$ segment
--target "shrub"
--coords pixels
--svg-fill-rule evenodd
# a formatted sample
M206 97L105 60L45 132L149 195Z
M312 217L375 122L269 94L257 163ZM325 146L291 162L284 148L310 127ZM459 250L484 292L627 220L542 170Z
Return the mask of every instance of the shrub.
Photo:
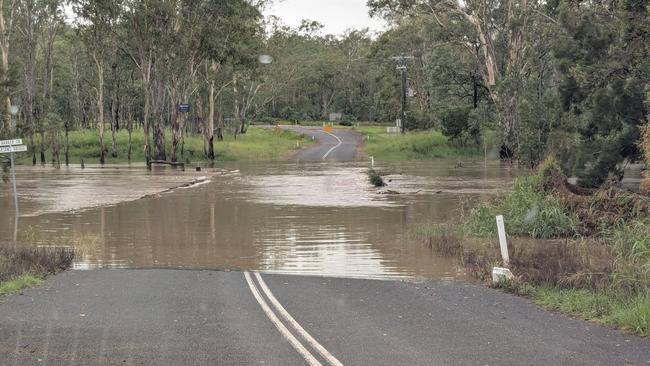
M376 187L382 187L386 185L386 184L380 174L378 173L373 169L369 169L367 173L368 174L370 183L372 184Z

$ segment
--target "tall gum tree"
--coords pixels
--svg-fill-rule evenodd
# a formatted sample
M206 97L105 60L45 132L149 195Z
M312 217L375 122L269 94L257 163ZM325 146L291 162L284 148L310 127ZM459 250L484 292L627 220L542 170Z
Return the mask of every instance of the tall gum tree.
M99 130L100 160L100 164L105 164L105 146L104 137L105 121L104 112L105 108L104 104L105 74L107 53L111 50L111 45L114 41L115 34L113 30L119 19L122 8L122 2L119 0L72 0L74 10L78 18L78 28L83 39L95 69L96 85L95 84L97 118L96 123Z
M517 130L519 126L518 106L520 95L520 83L522 75L526 73L529 66L527 60L529 50L526 40L532 24L545 16L538 9L541 3L536 0L508 0L504 1L486 0L469 0L465 1L443 0L369 0L368 4L373 14L395 18L402 16L430 16L443 28L449 27L449 22L462 21L467 23L472 33L457 39L460 44L464 44L467 51L476 57L481 66L480 73L484 85L487 89L491 100L497 108L500 118L500 125L506 147L514 151L517 146ZM478 42L480 53L475 52L475 42Z

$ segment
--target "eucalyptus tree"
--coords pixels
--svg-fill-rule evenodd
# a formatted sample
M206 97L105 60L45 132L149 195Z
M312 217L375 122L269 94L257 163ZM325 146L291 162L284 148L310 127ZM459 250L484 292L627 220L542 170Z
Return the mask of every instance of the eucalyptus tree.
M3 106L4 110L2 128L6 132L12 132L16 127L11 123L12 119L10 111L12 105L11 98L12 91L11 88L10 65L10 52L13 39L13 32L14 16L18 2L17 0L0 0L0 52L1 58L0 69L3 88L2 92L4 101Z
M245 0L208 0L203 3L202 12L206 17L202 28L200 41L206 55L205 77L208 87L208 115L207 122L204 128L208 149L207 155L209 159L214 159L215 99L229 86L236 85L237 75L234 70L246 71L255 69L263 35L262 18L260 8L264 4L255 4ZM220 117L218 129L218 139L223 139L223 121ZM228 78L221 74L228 70L227 65L233 65L229 69L233 72L232 77ZM240 107L240 113L235 113L240 119L242 110L247 110Z
M100 164L105 164L105 155L104 130L105 126L104 107L104 96L106 64L109 55L109 51L115 47L116 37L114 30L117 26L120 19L123 5L121 0L72 0L73 8L78 18L78 25L79 35L84 41L87 50L94 65L96 81L95 89L96 97L96 123L99 129Z
M500 128L504 137L504 144L510 149L517 149L517 134L519 121L518 106L521 94L521 79L529 70L527 59L531 50L527 43L527 38L535 35L530 32L536 22L545 18L541 11L543 3L535 0L509 0L505 1L481 0L458 1L452 0L369 0L368 3L373 13L389 18L398 19L405 16L426 16L435 21L441 28L447 29L460 22L467 31L464 35L460 34L450 40L462 46L468 54L476 58L480 65L479 74L491 100L497 108L499 115ZM480 52L476 52L477 46Z

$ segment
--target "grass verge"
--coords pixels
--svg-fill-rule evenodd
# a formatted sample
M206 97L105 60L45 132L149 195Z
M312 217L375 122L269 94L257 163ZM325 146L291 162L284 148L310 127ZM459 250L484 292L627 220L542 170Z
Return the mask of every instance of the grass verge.
M238 135L236 140L233 135L227 135L224 141L214 141L216 160L227 161L278 160L286 158L291 152L311 143L310 139L300 135L274 128L270 129L266 128L251 127L246 134ZM80 164L82 158L86 164L98 163L100 154L98 130L80 130L70 132L69 138L70 148L70 164ZM116 133L117 158L111 155L111 131L105 133L106 164L128 163L128 132L123 129ZM205 160L203 138L199 135L186 135L181 155L180 145L178 153L180 161L200 162ZM144 143L145 137L142 129L132 132L132 141L131 162L144 162ZM31 165L33 148L29 146L29 152L19 153L19 162L26 165ZM37 163L40 163L40 138L37 134L35 140ZM171 149L171 135L168 131L165 137L166 151L169 156ZM51 146L46 145L46 162L51 163L53 159ZM60 145L60 162L64 164L63 143ZM25 138L25 142L29 144L29 140Z
M363 126L354 128L364 136L365 152L379 160L391 161L414 160L427 160L441 158L484 158L486 151L484 144L470 143L463 145L451 141L439 131L432 130L422 131L413 131L402 134L387 134L385 126ZM496 158L498 150L495 150L495 137L493 133L488 133L486 138L487 144L487 153L489 158Z
M46 276L60 272L69 268L72 264L74 256L74 251L66 248L48 248L28 247L8 246L6 247L0 247L0 294L7 294L17 292L24 288L35 286L41 283Z
M30 274L26 274L10 280L4 282L0 282L0 295L16 293L25 288L33 287L41 284L43 280L41 277Z

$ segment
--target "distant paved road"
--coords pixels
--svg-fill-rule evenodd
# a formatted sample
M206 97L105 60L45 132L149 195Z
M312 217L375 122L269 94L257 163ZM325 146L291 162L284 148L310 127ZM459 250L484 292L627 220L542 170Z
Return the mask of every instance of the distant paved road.
M26 290L23 295L0 297L0 365L379 365L650 365L650 341L542 310L523 299L478 286L424 282L404 282L256 274L231 272L157 270L100 270L96 271L71 271L51 278L40 288Z
M303 127L283 126L284 129L315 138L316 144L306 148L296 153L292 158L299 161L351 161L356 159L358 149L362 142L362 135L354 131L345 129L334 129L332 133L324 132L322 128L318 127Z

